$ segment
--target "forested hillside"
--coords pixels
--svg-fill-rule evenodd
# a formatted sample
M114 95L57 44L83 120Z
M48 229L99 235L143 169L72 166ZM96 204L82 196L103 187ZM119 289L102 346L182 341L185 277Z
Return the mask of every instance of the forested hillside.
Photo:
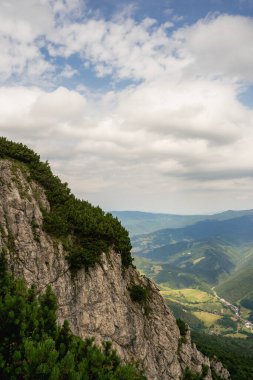
M198 285L203 282L213 286L218 284L229 278L237 270L245 266L247 270L252 267L253 253L253 218L250 214L229 220L221 221L204 221L183 228L165 229L148 234L136 236L132 238L133 250L139 261L140 267L145 262L146 267L151 266L155 264L159 265L159 271L157 270L154 277L158 283L165 282L172 285L175 283L175 272L180 271L180 276L177 276L177 287L185 287L187 278L190 285L194 281ZM182 278L182 285L179 284Z
M225 338L221 336L210 335L193 332L193 339L197 346L202 352L211 357L215 355L217 357L222 360L224 364L228 369L231 375L232 380L253 380L253 339L244 340L242 339L229 338Z
M136 259L136 264L140 271L154 279L160 287L163 295L174 312L176 316L186 320L192 327L216 334L227 335L233 335L246 338L251 332L250 327L244 320L253 320L253 223L252 210L235 213L230 211L224 214L225 220L205 220L183 228L162 229L149 234L145 234L132 237L133 249ZM234 310L222 302L221 297L237 306L242 319L238 320ZM238 215L232 219L226 219L226 217Z

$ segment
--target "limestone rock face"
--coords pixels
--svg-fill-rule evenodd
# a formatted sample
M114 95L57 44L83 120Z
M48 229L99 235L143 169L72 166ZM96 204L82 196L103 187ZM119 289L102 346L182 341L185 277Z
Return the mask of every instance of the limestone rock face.
M42 228L43 221L42 210L50 208L43 190L39 185L29 180L27 169L20 164L6 160L0 160L0 250L5 252L10 270L17 276L23 277L28 285L35 284L40 293L50 284L58 299L58 319L61 324L66 318L70 323L73 333L83 338L93 336L98 343L109 339L124 361L133 361L141 364L149 380L178 380L182 378L185 368L189 367L193 372L201 372L203 364L209 367L205 380L212 380L209 359L203 356L191 342L190 333L182 340L174 317L165 304L156 285L150 280L139 275L137 271L132 268L126 269L121 266L121 256L112 251L108 255L102 254L101 263L87 272L80 270L74 274L70 272L62 244L45 233ZM129 288L134 284L139 284L148 288L148 307L144 307L130 299ZM229 375L220 364L215 363L221 377L229 380Z
M217 358L213 358L211 361L211 368L215 373L218 376L223 379L230 379L230 375L227 369L223 367L221 362L219 362Z

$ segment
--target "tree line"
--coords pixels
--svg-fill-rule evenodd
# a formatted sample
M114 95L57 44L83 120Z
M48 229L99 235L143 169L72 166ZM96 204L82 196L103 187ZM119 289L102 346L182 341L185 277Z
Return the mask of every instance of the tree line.
M43 214L44 222L43 226L45 231L62 240L65 248L68 253L67 258L72 269L87 268L95 265L99 260L102 252L108 252L110 248L121 254L123 266L127 266L132 265L131 248L131 244L127 230L122 226L118 219L113 217L110 213L103 212L101 208L92 206L89 202L77 199L71 192L66 183L62 183L58 177L53 174L48 163L40 161L40 156L23 144L10 141L3 137L0 137L0 158L6 158L16 160L26 165L29 170L28 180L35 180L44 188L47 198L50 204L50 211L43 210Z

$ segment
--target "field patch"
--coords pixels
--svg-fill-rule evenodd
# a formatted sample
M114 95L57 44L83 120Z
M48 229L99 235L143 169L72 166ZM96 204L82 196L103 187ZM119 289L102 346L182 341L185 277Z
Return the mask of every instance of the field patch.
M215 297L208 293L197 289L192 289L188 288L184 289L173 289L167 288L161 285L161 294L166 298L171 298L183 303L191 304L206 303L213 303L218 301Z
M194 260L193 261L194 266L195 265L202 261L204 258L205 260L205 257L202 257L198 258Z
M211 326L221 318L221 316L215 314L202 311L197 311L193 312L193 316L194 315L203 322L206 327L210 327Z
M227 334L223 336L227 337L241 339L247 339L248 337L247 335L240 333L230 333L232 334Z

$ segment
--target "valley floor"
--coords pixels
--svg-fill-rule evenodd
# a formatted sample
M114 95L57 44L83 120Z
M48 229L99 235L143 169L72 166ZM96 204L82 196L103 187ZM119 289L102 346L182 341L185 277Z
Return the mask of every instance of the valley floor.
M223 298L219 297L213 287L212 289L213 291L215 296L224 306L230 308L231 311L235 313L235 317L246 327L244 328L250 329L253 334L253 323L242 317L240 310L240 308L234 305L228 301Z

